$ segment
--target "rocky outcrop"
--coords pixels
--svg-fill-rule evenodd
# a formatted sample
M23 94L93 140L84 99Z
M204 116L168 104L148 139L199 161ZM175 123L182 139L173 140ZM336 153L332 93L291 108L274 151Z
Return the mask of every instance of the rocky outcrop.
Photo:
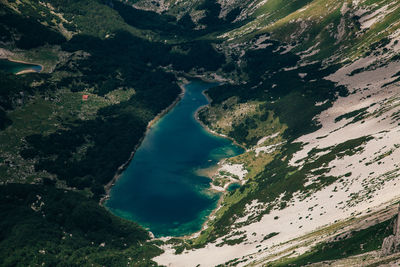
M14 54L10 51L3 48L0 48L0 58L7 58L13 55Z
M400 219L399 221L400 213L400 205L399 205L397 218L396 218L393 229L393 235L391 235L385 238L382 244L381 253L382 256L386 256L400 251Z

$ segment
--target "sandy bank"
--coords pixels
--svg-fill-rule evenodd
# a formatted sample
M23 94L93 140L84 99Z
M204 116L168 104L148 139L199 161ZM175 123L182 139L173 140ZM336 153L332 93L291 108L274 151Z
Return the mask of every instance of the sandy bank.
M37 72L39 73L44 71L44 66L42 64L29 62L24 61L20 60L17 60L9 58L4 58L2 59L6 59L12 62L24 64L36 65L41 67L40 71L36 71L32 69L23 70L19 72L16 73L16 75L19 75L27 73Z

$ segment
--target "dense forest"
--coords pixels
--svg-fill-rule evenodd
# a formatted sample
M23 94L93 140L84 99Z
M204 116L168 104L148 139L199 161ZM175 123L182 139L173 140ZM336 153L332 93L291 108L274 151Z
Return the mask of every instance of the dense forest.
M0 12L0 28L2 41L17 49L39 51L44 47L59 46L58 54L68 55L57 61L51 73L33 73L19 76L0 70L0 127L6 140L14 127L21 127L13 122L13 114L33 103L48 101L58 104L65 95L91 94L91 99L109 99L116 91L129 96L120 101L95 107L95 113L90 115L82 113L80 99L61 109L56 106L48 112L59 114L55 117L56 127L46 124L47 133L42 132L40 126L34 131L19 132L23 138L12 147L19 155L2 159L3 164L13 167L12 161L16 156L34 164L34 172L38 174L35 185L12 184L12 169L2 173L2 181L8 185L1 185L1 217L8 220L2 220L0 240L1 265L40 264L45 266L89 264L112 266L130 265L147 266L154 264L148 259L160 253L160 249L146 242L149 238L148 233L137 225L115 217L97 203L105 193L104 186L112 180L119 167L127 161L144 134L148 122L173 102L181 92L174 72L188 72L192 70L215 71L225 63L225 56L218 52L210 41L187 38L202 35L190 29L194 26L185 19L178 21L173 17L135 9L118 2L111 4L103 1L89 0L85 1L47 1L57 10L64 14L65 19L74 23L64 23L64 28L75 33L72 38L65 38L57 29L48 10L39 5L22 4L18 6L22 12L18 13L2 4ZM33 7L40 9L47 15L41 16ZM158 37L153 40L143 37L149 35ZM103 28L94 29L93 24ZM10 150L3 150L4 156ZM103 19L100 14L109 18Z
M67 181L67 185L78 189L91 188L97 199L105 192L99 188L111 180L118 167L126 161L143 135L148 121L171 104L180 92L175 76L161 69L171 64L174 70L187 72L194 68L200 68L213 71L220 67L225 61L223 55L217 53L208 41L193 41L170 45L157 42L152 42L135 36L122 29L114 33L113 37L106 39L84 34L78 34L68 41L61 42L61 49L72 54L82 51L89 53L89 57L57 65L53 74L36 74L18 77L3 72L2 87L2 110L10 110L22 90L25 98L37 93L44 95L56 90L67 88L73 92L83 92L89 88L95 95L104 96L118 88L134 88L135 94L126 101L99 109L95 118L90 120L79 120L72 117L59 121L65 126L49 135L34 134L25 137L26 144L19 154L25 159L36 159L35 170L44 170L56 174L58 178ZM149 12L123 8L117 3L116 8L121 12L131 11L129 19L149 17ZM93 144L81 160L75 160L74 151L89 140ZM54 31L39 27L35 36L47 36ZM24 18L15 19L5 26L10 27L15 20L24 29L23 25L27 23ZM12 122L3 113L2 128ZM41 81L41 85L34 88L27 86L33 81ZM164 25L162 18L153 15L153 20L159 18L159 25ZM42 44L33 42L31 48ZM146 28L142 24L134 26ZM60 79L58 73L64 73ZM47 43L46 39L39 39ZM185 51L180 53L175 51Z
M80 266L93 264L97 266L127 266L133 263L137 266L151 266L155 263L148 260L152 256L157 255L161 252L159 248L146 242L150 238L147 232L134 223L123 220L111 214L98 205L96 201L90 199L79 193L55 188L51 181L44 181L43 185L10 184L0 187L0 214L2 218L0 225L0 253L2 266L26 266L30 265L53 266Z

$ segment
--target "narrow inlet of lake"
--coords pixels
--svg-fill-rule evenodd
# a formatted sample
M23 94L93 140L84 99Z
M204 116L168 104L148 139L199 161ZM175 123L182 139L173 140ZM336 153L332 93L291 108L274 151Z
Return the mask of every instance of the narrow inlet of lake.
M2 71L9 72L15 74L19 73L22 71L27 71L38 72L42 71L42 67L40 65L36 65L27 63L18 62L10 61L6 59L0 59L0 70Z
M244 151L227 139L210 134L195 120L194 116L196 109L209 103L202 92L215 84L200 82L195 81L185 86L185 93L181 101L167 114L151 127L128 167L110 191L110 198L106 201L105 205L110 211L119 216L136 222L151 231L156 237L167 236L179 236L191 234L201 229L202 225L217 204L220 194L210 191L210 179L196 173L196 170L213 166L222 159L240 154Z

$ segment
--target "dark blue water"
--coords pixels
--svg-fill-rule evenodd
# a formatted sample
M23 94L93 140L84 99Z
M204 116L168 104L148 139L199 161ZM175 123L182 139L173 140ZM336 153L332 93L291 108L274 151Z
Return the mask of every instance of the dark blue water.
M14 62L10 61L6 59L0 59L0 70L7 72L13 73L15 74L21 71L26 70L32 70L38 72L42 71L42 67L38 65L24 63Z
M201 106L209 104L202 91L213 85L201 82L193 82L185 86L186 90L184 97L177 106L155 124L149 131L130 164L110 192L110 198L105 204L114 214L137 222L158 236L180 236L190 234L199 230L207 217L216 206L220 195L209 190L210 179L196 174L197 169L206 168L216 164L220 159L233 156L242 153L242 149L234 144L229 140L209 134L194 118L195 111Z
M227 189L227 190L231 192L232 191L236 190L236 189L240 188L241 185L237 183L233 183L229 185Z

